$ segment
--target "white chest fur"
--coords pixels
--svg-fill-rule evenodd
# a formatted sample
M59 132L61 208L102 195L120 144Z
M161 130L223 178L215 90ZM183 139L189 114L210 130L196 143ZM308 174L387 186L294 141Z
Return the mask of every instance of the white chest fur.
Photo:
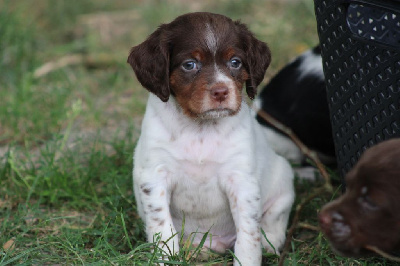
M226 141L222 141L219 137L210 137L206 140L197 140L189 141L190 145L186 145L186 140L178 141L175 168L167 177L167 182L171 184L171 204L170 202L171 214L176 228L181 228L182 222L185 219L185 232L189 233L196 232L204 233L209 232L216 237L221 237L229 239L229 243L225 243L225 248L230 246L235 234L234 225L225 191L221 184L227 172L227 168L232 168L228 156L223 152L229 149L226 146ZM203 237L201 233L197 238ZM224 223L220 223L223 219Z
M223 250L232 246L235 238L235 228L226 192L221 184L227 175L237 170L252 169L252 162L247 162L248 155L251 151L251 144L253 139L242 116L250 119L247 105L234 117L229 117L213 121L197 122L187 118L177 110L173 103L162 103L156 98L152 100L151 95L142 128L142 134L135 153L135 174L139 179L141 169L156 169L164 173L163 179L170 193L169 203L170 213L176 229L182 228L182 220L186 221L184 227L187 234L194 232L208 232L214 235L213 248L217 245ZM134 180L139 184L142 180ZM199 235L200 240L203 235Z
M134 166L134 186L138 212L145 222L149 241L153 240L154 234L161 232L164 242L174 236L168 246L178 248L178 233L184 227L184 237L192 239L194 244L199 243L206 231L212 236L207 239L205 245L220 253L235 245L235 252L244 258L250 245L257 249L262 241L264 247L269 248L269 244L262 239L259 228L261 226L271 242L278 248L283 244L288 216L294 196L292 182L293 174L289 164L282 158L273 153L268 146L261 128L252 117L248 107L244 102L240 111L234 116L205 121L195 121L182 114L173 99L164 104L156 96L150 95L142 127L142 132L135 151ZM251 262L253 256L248 255Z

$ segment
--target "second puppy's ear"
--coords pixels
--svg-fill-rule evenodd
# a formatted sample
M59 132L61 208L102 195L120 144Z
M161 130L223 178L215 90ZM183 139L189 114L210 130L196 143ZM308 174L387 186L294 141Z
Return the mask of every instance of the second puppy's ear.
M132 48L127 61L131 66L135 73L137 78L142 85L144 87L149 91L159 97L164 102L168 101L170 95L169 80L169 51L168 42L162 37L167 25L162 25L142 43Z

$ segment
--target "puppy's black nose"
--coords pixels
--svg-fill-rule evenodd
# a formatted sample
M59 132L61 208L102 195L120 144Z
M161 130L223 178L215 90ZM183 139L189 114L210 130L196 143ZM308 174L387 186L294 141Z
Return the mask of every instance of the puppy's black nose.
M211 90L211 95L213 99L219 102L223 102L228 96L229 92L228 88L224 87L220 86L222 87L216 87Z

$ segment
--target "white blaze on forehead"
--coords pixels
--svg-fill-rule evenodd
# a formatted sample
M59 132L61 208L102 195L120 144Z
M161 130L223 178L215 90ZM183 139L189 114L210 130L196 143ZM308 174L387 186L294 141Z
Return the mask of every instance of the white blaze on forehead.
M205 38L206 44L209 50L213 53L214 57L215 57L217 49L218 42L218 38L217 35L209 24L206 24ZM228 76L221 71L215 62L214 63L214 82L216 82L225 83L229 88L233 87L233 82L232 77Z
M232 83L233 86L233 81L231 77L228 76L220 70L216 64L214 65L215 71L215 82L219 82L229 84L230 87L231 83Z
M210 51L212 51L214 55L215 55L217 48L217 37L215 33L209 24L206 24L206 29L205 36L206 44Z
M206 24L205 34L204 36L205 44L214 57L214 70L212 74L212 81L210 85L210 88L218 83L221 85L223 84L229 91L229 95L227 99L221 104L224 106L217 107L214 102L210 97L204 97L202 100L202 106L203 118L215 118L227 116L232 111L237 109L237 100L238 94L235 88L235 84L233 78L222 70L224 67L217 64L215 60L218 44L218 36L213 29L210 24Z

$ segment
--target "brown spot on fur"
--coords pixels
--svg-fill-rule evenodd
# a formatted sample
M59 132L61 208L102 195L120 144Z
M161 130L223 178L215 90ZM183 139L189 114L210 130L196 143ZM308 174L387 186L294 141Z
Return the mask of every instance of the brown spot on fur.
M227 61L233 58L236 53L234 48L230 47L226 49L222 54L224 59Z
M200 49L198 50L196 50L191 53L191 56L196 59L196 60L200 62L204 60L205 59L205 55L203 51Z
M149 184L147 183L145 183L141 185L140 188L143 192L144 193L147 195L149 195L151 192L151 188L149 188Z

